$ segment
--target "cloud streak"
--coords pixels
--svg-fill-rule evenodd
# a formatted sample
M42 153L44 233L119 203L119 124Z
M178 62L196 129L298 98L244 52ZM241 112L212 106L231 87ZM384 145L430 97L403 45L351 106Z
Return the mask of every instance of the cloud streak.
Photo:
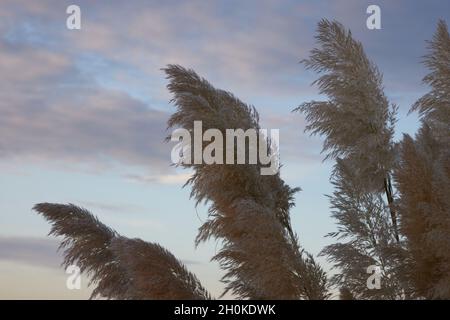
M60 243L58 240L51 238L25 237L0 237L0 261L5 261L34 266L35 267L41 267L55 269L60 269L63 261L63 257L62 253L58 248ZM197 265L202 263L200 261L185 259L181 261L187 265Z
M0 260L18 262L38 267L59 268L62 262L62 255L57 251L59 244L57 240L44 238L22 237L0 237Z
M128 180L134 182L145 183L143 184L152 183L157 183L171 185L184 185L187 181L192 175L192 173L183 173L181 174L175 174L153 175L142 175L130 174L123 176Z

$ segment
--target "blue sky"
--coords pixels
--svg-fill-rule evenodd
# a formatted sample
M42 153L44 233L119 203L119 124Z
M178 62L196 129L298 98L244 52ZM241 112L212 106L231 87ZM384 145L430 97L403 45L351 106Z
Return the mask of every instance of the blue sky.
M317 76L298 63L313 48L316 24L321 18L336 19L352 30L354 37L362 41L367 53L383 72L386 95L400 107L396 137L401 138L402 133L414 133L417 128L417 115L407 115L410 105L428 89L420 81L427 71L419 63L425 52L425 40L430 39L440 17L450 22L450 3L443 1L356 1L164 1L45 1L3 0L0 7L0 298L85 298L90 290L68 291L65 287L65 273L58 265L61 260L54 252L58 242L46 237L50 226L30 209L37 202L70 202L86 207L122 234L160 243L185 262L217 297L221 292L220 271L215 263L208 261L217 249L214 242L194 249L194 239L197 229L206 218L207 207L195 207L189 196L189 188L181 189L189 173L170 167L170 146L163 142L167 119L174 108L169 104L170 96L165 87L167 82L161 68L170 63L180 64L195 70L217 87L231 91L245 102L255 105L261 114L262 127L280 129L280 151L283 164L282 177L292 186L299 186L304 190L296 196L296 206L292 211L293 224L304 247L316 255L329 241L323 235L334 230L326 197L333 190L328 182L332 162L321 162L321 138L304 135L304 118L290 111L301 103L318 97L316 88L309 85ZM65 9L71 4L80 5L82 15L82 30L67 30ZM381 6L382 30L366 29L366 8L370 3Z

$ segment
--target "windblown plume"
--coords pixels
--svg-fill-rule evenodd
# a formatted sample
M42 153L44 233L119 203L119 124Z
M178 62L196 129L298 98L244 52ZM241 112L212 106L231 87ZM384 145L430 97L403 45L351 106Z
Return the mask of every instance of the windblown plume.
M64 266L75 264L91 278L91 284L97 285L90 298L101 297L111 299L210 299L209 294L201 285L198 279L191 273L169 252L158 244L148 243L139 239L131 239L125 238L103 224L94 216L86 210L71 204L67 205L59 204L42 203L34 206L34 210L43 215L45 219L53 225L49 234L64 237L60 246L64 251Z
M328 97L328 101L313 101L301 104L295 111L300 111L305 114L308 124L305 130L313 134L323 135L324 139L323 152L327 153L326 158L340 158L346 160L355 172L355 178L365 182L359 184L368 192L385 192L389 206L393 227L398 242L396 213L394 207L394 197L391 183L390 172L393 166L394 158L393 145L392 141L396 110L395 106L390 107L382 86L382 76L375 65L366 56L361 43L353 39L351 32L346 30L342 24L324 19L319 22L316 39L319 47L312 50L309 58L303 61L307 68L322 74L314 83L319 86L319 93L324 94Z
M198 202L211 202L208 221L201 226L196 240L197 244L212 238L220 240L223 246L213 259L219 261L221 267L227 272L223 279L226 284L226 292L230 291L239 298L262 299L324 299L327 295L325 274L312 258L305 258L304 252L299 248L297 238L290 225L289 209L293 206L293 195L299 189L293 189L286 185L279 175L260 175L260 164L223 165L219 164L182 164L194 168L194 174L187 184L192 184L191 196ZM187 70L178 65L170 65L164 69L170 81L168 88L174 96L173 101L177 109L168 122L169 127L181 127L188 130L193 130L194 121L202 121L203 129L217 128L224 134L226 129L259 129L259 118L255 108L244 104L230 93L215 88L191 70Z
M429 50L424 62L430 71L423 81L431 86L431 90L416 102L411 110L418 110L422 118L422 126L414 140L406 134L401 144L401 159L395 171L396 184L401 195L399 203L402 233L406 236L409 249L413 258L413 263L409 270L408 274L414 283L417 295L431 299L450 299L450 203L449 199L450 183L450 37L445 22L441 20L438 24L437 30L429 44Z
M319 93L324 94L328 97L328 101L313 101L304 103L295 109L305 114L308 123L306 130L314 134L322 134L325 140L322 152L327 152L327 158L346 157L350 155L354 166L362 180L376 182L375 189L379 190L383 188L383 180L392 165L393 156L391 147L393 114L389 107L389 103L383 92L382 85L382 77L376 66L369 61L365 54L361 43L353 39L351 32L346 30L340 23L323 20L318 24L318 33L316 37L319 47L312 50L309 59L303 60L306 67L320 73L326 73L313 82L319 86Z
M418 111L422 118L427 121L428 125L432 127L435 136L445 140L449 144L450 136L450 36L445 22L440 20L432 40L428 42L429 53L424 58L424 64L431 71L423 78L423 82L431 86L431 90L417 101L413 106L411 111Z
M415 284L416 291L419 296L423 296L429 299L450 299L450 200L449 196L450 184L450 149L444 150L436 138L432 135L430 127L425 124L419 132L415 140L405 134L401 147L401 160L395 175L398 189L401 194L400 206L401 218L401 229L407 238L409 249L413 257L413 264L408 272Z

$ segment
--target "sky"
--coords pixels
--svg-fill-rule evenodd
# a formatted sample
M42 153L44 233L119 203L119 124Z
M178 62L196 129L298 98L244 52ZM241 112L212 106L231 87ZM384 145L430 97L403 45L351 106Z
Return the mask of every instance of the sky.
M321 137L311 137L304 133L305 121L302 115L290 112L302 102L321 98L312 83L318 76L299 63L315 45L314 35L317 23L323 18L338 20L351 30L354 37L362 42L369 57L383 73L386 96L399 107L395 138L400 140L403 133L414 134L418 126L417 114L408 114L409 106L428 90L421 81L427 70L419 63L426 51L426 40L430 39L440 18L450 22L450 1L364 1L358 0L318 1L66 1L50 1L1 0L0 9L0 299L84 299L89 297L88 279L83 277L81 290L68 290L57 239L46 237L51 227L31 209L38 202L74 203L88 209L124 236L160 243L186 264L216 298L223 291L218 264L210 261L219 244L212 242L195 247L194 240L198 228L207 217L207 206L197 206L189 197L189 187L182 188L190 173L170 166L171 145L163 142L167 134L166 121L174 110L162 68L168 64L178 64L193 69L215 86L232 92L244 102L254 105L260 113L262 128L280 129L281 176L289 185L303 188L295 197L296 205L291 212L293 225L303 247L315 255L332 240L323 236L335 230L326 195L333 191L328 179L334 162L322 162ZM69 30L66 26L66 7L76 3L81 9L81 30ZM369 30L366 26L367 6L375 4L381 7L381 30ZM320 256L319 260L328 271L331 266Z

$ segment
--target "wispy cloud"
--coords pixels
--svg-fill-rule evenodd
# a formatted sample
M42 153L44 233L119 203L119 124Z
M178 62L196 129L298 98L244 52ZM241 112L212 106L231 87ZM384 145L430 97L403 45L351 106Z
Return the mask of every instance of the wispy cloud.
M133 174L125 175L126 179L133 182L146 183L156 183L165 184L172 185L170 184L178 185L182 185L187 182L187 181L192 175L192 173L181 173L179 174L173 174L151 175L139 175Z
M1 50L5 45L0 42L0 71L3 75L0 84L2 88L0 95L0 137L0 158L5 159L18 159L25 161L58 162L104 164L117 162L148 167L154 166L160 170L168 167L167 162L169 147L164 143L165 125L168 114L154 109L135 99L125 92L100 88L91 78L85 78L65 56L42 49L21 48Z
M10 0L1 2L3 19L0 23L0 30L5 36L0 39L0 72L2 76L0 98L0 158L44 163L56 161L104 166L115 163L144 167L152 174L169 168L169 146L163 143L165 125L169 110L165 111L169 97L160 68L169 63L179 63L195 69L218 86L233 91L244 100L286 115L295 105L279 104L284 101L300 103L317 94L317 90L309 85L313 77L297 63L313 46L316 22L324 16L340 19L360 36L368 50L382 58L376 63L389 66L385 78L406 93L414 94L420 86L420 71L409 81L398 81L398 75L411 74L410 63L416 64L424 44L398 34L399 30L406 34L406 27L396 28L394 16L402 10L399 5L383 2L383 19L386 30L369 33L365 27L365 2L347 1L307 3L262 1L239 3L239 10L231 10L236 3L193 1L188 3L135 1L126 3L114 1L107 6L99 2L79 1L83 15L82 30L72 32L64 28L65 2L51 0L32 3ZM174 183L178 178L145 176L135 180ZM408 12L421 7L419 3L407 3ZM432 2L438 13L444 12L445 5ZM429 37L432 31L421 28L420 35L424 38ZM431 11L424 16L432 20L437 13ZM385 45L394 45L399 50L384 50ZM402 46L396 45L400 39ZM393 67L391 61L397 61Z
M62 262L62 255L57 251L59 244L58 240L33 237L0 237L0 260L11 261L42 267L59 268Z
M77 203L83 206L90 208L94 208L106 211L108 212L124 214L122 213L141 213L146 211L147 209L143 207L136 205L132 204L112 203L104 203L96 201L73 201L73 203Z
M55 269L60 269L63 261L63 254L58 249L60 243L57 239L51 238L25 237L0 237L0 261L13 262L19 264L23 264L37 267L41 267ZM181 261L187 265L197 265L202 263L196 260L185 259Z

